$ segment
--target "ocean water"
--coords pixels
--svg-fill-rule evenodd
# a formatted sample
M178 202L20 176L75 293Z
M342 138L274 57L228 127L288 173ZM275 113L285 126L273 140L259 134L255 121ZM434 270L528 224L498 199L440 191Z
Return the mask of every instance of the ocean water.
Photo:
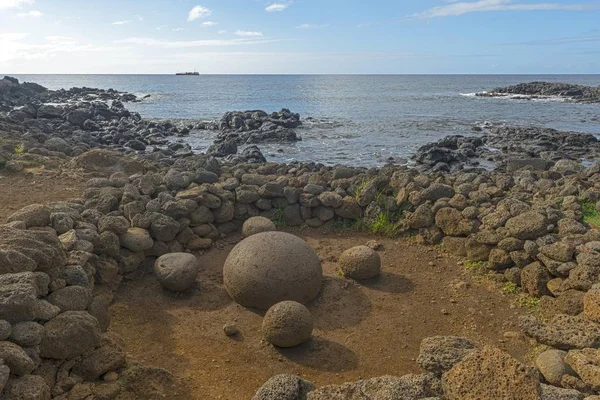
M452 134L475 135L470 128L484 123L539 126L600 134L600 105L573 104L554 100L522 100L474 97L474 93L523 82L536 81L566 82L595 86L600 85L600 75L212 75L190 76L160 75L14 75L21 80L33 81L52 89L82 86L108 88L151 96L140 103L131 103L126 106L147 118L174 119L218 119L225 111L261 109L269 112L285 108L300 113L302 118L310 118L298 132L304 140L293 144L259 145L269 161L314 161L329 164L382 165L389 157L396 159L408 158L421 145ZM199 131L184 139L197 151L205 150L214 139L215 133Z

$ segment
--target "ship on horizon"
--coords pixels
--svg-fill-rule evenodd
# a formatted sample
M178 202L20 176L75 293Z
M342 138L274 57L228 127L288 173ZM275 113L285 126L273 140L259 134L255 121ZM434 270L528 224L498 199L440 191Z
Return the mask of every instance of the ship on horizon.
M197 73L195 70L192 72L177 72L176 75L181 75L196 76L200 75L198 71Z

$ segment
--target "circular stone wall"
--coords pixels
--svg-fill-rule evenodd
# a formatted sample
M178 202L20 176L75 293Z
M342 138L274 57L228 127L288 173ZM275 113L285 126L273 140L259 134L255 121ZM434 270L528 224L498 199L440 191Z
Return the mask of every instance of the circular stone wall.
M238 303L246 307L266 309L279 302L287 300L293 300L304 304L315 298L320 291L322 279L322 267L318 257L305 241L293 235L283 232L263 232L249 237L237 244L230 253L223 267L223 278L225 287L230 296Z

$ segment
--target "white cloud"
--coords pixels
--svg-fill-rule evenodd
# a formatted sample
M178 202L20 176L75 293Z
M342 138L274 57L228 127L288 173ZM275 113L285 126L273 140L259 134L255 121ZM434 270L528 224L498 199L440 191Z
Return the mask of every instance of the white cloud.
M434 7L421 13L414 14L413 17L426 19L431 18L455 16L459 16L470 13L477 12L510 11L558 10L575 11L582 11L590 9L599 8L598 4L586 3L574 3L570 4L556 3L514 3L514 0L479 0L475 1L452 2L452 4Z
M206 21L201 23L201 25L204 27L209 27L218 25L218 23L213 21Z
M227 32L227 30L220 30L219 29L218 34L223 35L221 34L226 34Z
M188 21L193 21L200 18L204 18L212 14L212 11L209 9L200 5L197 5L191 9L188 15Z
M237 30L235 33L235 35L243 37L259 37L263 36L262 32L252 31Z
M274 42L278 40L268 39L245 38L235 39L215 39L205 40L183 41L171 41L148 38L138 38L134 37L116 41L117 44L127 44L142 45L154 47L169 48L180 49L184 48L207 47L223 46L246 45Z
M168 25L160 25L155 28L158 30L160 30L168 28Z
M19 8L25 5L29 5L34 3L34 0L0 0L0 9Z
M173 28L172 30L176 32L182 31L185 29L183 28Z
M67 43L73 44L77 42L73 39L74 38L63 36L48 36L44 38L49 42L52 43L68 44Z
M291 0L290 2L280 3L274 3L270 5L265 8L265 11L270 12L279 12L283 11L292 5L292 4Z
M37 10L32 10L32 11L20 13L17 13L17 16L20 17L25 18L29 17L36 18L43 16L43 13Z
M127 24L131 22L131 20L123 20L119 21L116 21L111 24L113 25L123 25Z
M298 29L312 29L321 28L325 28L329 26L329 24L309 24L305 23L297 26Z

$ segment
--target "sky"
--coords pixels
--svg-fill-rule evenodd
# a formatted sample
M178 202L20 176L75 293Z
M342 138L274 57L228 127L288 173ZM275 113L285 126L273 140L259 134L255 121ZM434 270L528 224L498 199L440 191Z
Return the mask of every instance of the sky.
M167 74L195 70L205 74L557 74L600 73L600 0L266 0L0 0L0 73L26 74L43 73Z

